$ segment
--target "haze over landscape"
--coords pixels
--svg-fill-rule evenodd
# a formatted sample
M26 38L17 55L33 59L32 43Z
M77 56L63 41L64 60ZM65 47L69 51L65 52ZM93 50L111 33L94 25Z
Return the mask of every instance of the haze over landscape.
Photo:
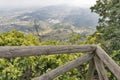
M10 0L12 1L8 0L0 0L0 8L11 8L9 7L13 8L17 8L28 7L33 7L38 6L36 7L40 6L38 7L42 6L55 5L59 5L64 4L65 5L76 6L85 8L89 8L91 6L95 4L96 0Z
M6 31L10 31L14 29L27 33L31 32L34 33L36 32L35 27L34 21L36 21L39 30L39 34L44 35L51 36L57 36L55 35L56 33L58 37L59 31L60 29L61 31L62 35L71 33L72 31L76 33L85 34L91 34L95 31L95 27L97 24L98 19L98 15L94 13L91 13L90 9L90 6L94 5L96 0L75 0L54 0L30 0L32 1L26 0L12 0L10 3L9 0L0 0L0 31L2 32ZM63 37L67 37L67 34L66 36Z
M0 0L0 58L0 80L120 80L120 40L120 0Z

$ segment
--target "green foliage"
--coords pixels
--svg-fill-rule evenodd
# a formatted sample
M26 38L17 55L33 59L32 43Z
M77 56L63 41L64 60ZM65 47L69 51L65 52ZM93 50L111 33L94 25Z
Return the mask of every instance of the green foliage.
M83 54L72 54L70 55L65 54L61 55L57 55L43 56L38 56L22 57L24 58L18 57L9 59L0 59L0 80L32 80L32 79L41 75L53 69L54 69L59 66L62 65L67 62L77 58L78 57L82 55ZM54 40L53 41L47 40L43 42L39 42L39 39L35 36L31 34L24 34L21 32L14 30L13 31L2 33L0 35L0 45L3 46L26 46L49 45L56 45L67 44L67 43ZM80 70L76 68L72 70L68 72L67 72L63 75L61 75L54 80L75 80L84 79L85 77L84 72L85 74L86 70L82 70L82 72L83 73L79 73ZM84 68L83 66L82 68Z
M99 25L97 27L97 32L92 36L96 37L97 44L98 43L100 43L102 47L103 48L105 49L107 53L111 53L110 55L120 66L120 8L119 10L120 6L120 0L97 0L96 4L92 7L91 8L92 11L97 13L97 15L98 13L100 17L99 20ZM110 79L111 80L116 80L116 78L112 76L114 75L112 74L109 75ZM97 34L98 33L100 34Z
M38 38L33 36L32 34L26 35L25 35L21 32L19 32L15 30L14 30L10 32L2 33L0 35L0 46L19 46L23 45L24 46L29 46L27 45L31 46L35 45L39 45L39 43Z
M78 44L81 40L81 35L73 32L74 33L71 33L69 38L68 41L69 43L74 44Z
M30 80L26 78L24 78L28 76L30 77L29 75L31 74L32 75L31 71L28 75L27 72L31 70L32 71L34 70L34 66L37 64L34 64L34 61L35 57L22 58L16 57L18 58L6 59L0 59L0 80L22 80L20 79L25 80ZM38 38L33 36L32 34L26 35L25 35L21 32L19 32L15 30L14 30L10 32L1 33L0 36L0 45L3 46L27 46L39 45L39 43Z
M97 32L90 36L87 36L86 41L82 41L81 39L82 39L81 35L77 34L70 34L70 36L68 40L68 42L61 42L57 40L48 40L41 42L40 43L38 37L35 36L31 34L24 34L15 30L14 30L10 32L0 33L0 46L28 46L47 45L61 45L68 44L66 45L79 44L98 44L102 46L108 53L112 53L111 56L120 66L120 25L120 11L119 6L120 8L120 0L97 0L97 2L95 6L91 7L92 10L100 15L99 21L99 25L97 27ZM32 79L41 75L57 67L62 65L67 62L77 58L78 57L82 55L83 54L72 54L70 55L65 54L61 55L57 55L43 56L38 56L22 57L24 58L19 57L8 59L0 59L0 80L32 80ZM84 80L87 67L86 64L80 66L81 69L77 68L74 69L67 72L63 75L61 75L53 80L80 80L80 79ZM110 79L115 80L113 76L109 73L108 72Z
M120 4L120 0L97 0L96 6L95 4L92 8L91 6L91 9L92 11L98 13L100 16L99 21L99 25L97 27L97 31L103 35L100 35L100 39L101 39L100 41L105 41L103 45L105 46L103 47L107 49L105 50L109 53L112 53L113 50L119 50L120 48L120 8L119 10ZM103 42L99 42L101 43Z

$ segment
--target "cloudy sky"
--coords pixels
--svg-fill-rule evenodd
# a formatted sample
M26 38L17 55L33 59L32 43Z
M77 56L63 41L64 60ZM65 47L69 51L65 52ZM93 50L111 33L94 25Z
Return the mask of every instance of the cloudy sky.
M0 8L4 8L5 6L5 8L14 7L26 7L39 6L54 5L62 4L74 6L85 7L86 8L90 7L90 6L95 4L96 0L0 0Z

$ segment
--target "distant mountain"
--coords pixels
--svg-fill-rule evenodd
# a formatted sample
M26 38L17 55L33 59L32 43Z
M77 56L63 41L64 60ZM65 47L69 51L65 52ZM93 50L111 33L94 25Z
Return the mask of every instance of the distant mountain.
M34 11L30 13L26 13L17 17L17 19L23 20L26 21L37 19L37 20L53 23L67 23L72 25L76 27L95 27L97 25L98 15L94 13L91 13L90 9L84 8L75 7L65 6L61 5L63 6L49 6L40 8L35 11Z
M4 10L0 10L0 32L7 31L9 31L13 29L18 29L16 30L22 31L26 33L30 32L35 33L36 33L34 23L35 20L36 22L39 30L40 35L43 35L46 40L46 38L53 39L51 38L63 40L68 37L70 33L74 32L78 34L92 34L95 30L95 26L97 25L98 15L91 13L90 9L84 8L74 7L62 5L58 5L56 6L49 6L37 8L27 9L18 9ZM65 36L62 36L63 35Z

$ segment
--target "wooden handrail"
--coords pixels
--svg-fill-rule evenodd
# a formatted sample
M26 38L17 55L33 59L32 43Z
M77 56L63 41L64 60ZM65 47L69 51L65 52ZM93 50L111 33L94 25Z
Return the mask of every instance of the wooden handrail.
M120 80L120 68L110 56L100 47L98 45L96 49L96 54L100 59L109 69L117 78L119 80Z
M93 74L94 70L94 69L91 68L91 66L95 68L96 68L97 71L99 76L99 80L108 80L104 66L105 64L111 72L115 75L118 80L120 80L120 68L110 56L100 47L96 45L62 45L60 46L11 46L13 47L9 46L6 46L2 47L1 45L0 50L0 58L7 58L18 57L35 56L43 55L60 54L67 54L71 53L88 52L92 53L94 54L89 54L80 58L77 59L69 62L43 75L37 78L34 79L37 80L51 80L56 77L59 76L59 75L64 73L69 70L74 68L87 61L91 59L91 61L87 75L89 76L86 78L90 78L90 80L94 79L93 78L93 76L94 75L90 75L92 73ZM90 72L91 70L92 72Z
M108 80L104 67L103 63L107 66L112 73L116 76L118 80L120 80L120 75L119 77L120 71L120 67L109 57L103 49L98 46L94 46L97 48L94 50L96 56L94 58L95 67L96 67L99 77L99 80ZM34 79L37 80L51 80L61 74L54 75L57 73L53 71L55 70L53 70L37 78ZM60 72L64 70L63 68L63 70L59 69L59 67L56 69L55 69L58 73L60 70ZM70 67L68 64L66 65L64 65L64 67L68 67L69 66ZM68 70L64 71L63 73L67 71ZM74 68L73 66L72 68ZM51 77L52 75L52 79Z
M93 52L96 48L96 46L94 45L85 45L87 46L81 45L72 45L74 46L66 45L63 45L59 46L11 46L13 47L9 46L0 47L0 58L7 58L18 57L33 56L45 55L58 54L66 54L71 53L86 52Z

